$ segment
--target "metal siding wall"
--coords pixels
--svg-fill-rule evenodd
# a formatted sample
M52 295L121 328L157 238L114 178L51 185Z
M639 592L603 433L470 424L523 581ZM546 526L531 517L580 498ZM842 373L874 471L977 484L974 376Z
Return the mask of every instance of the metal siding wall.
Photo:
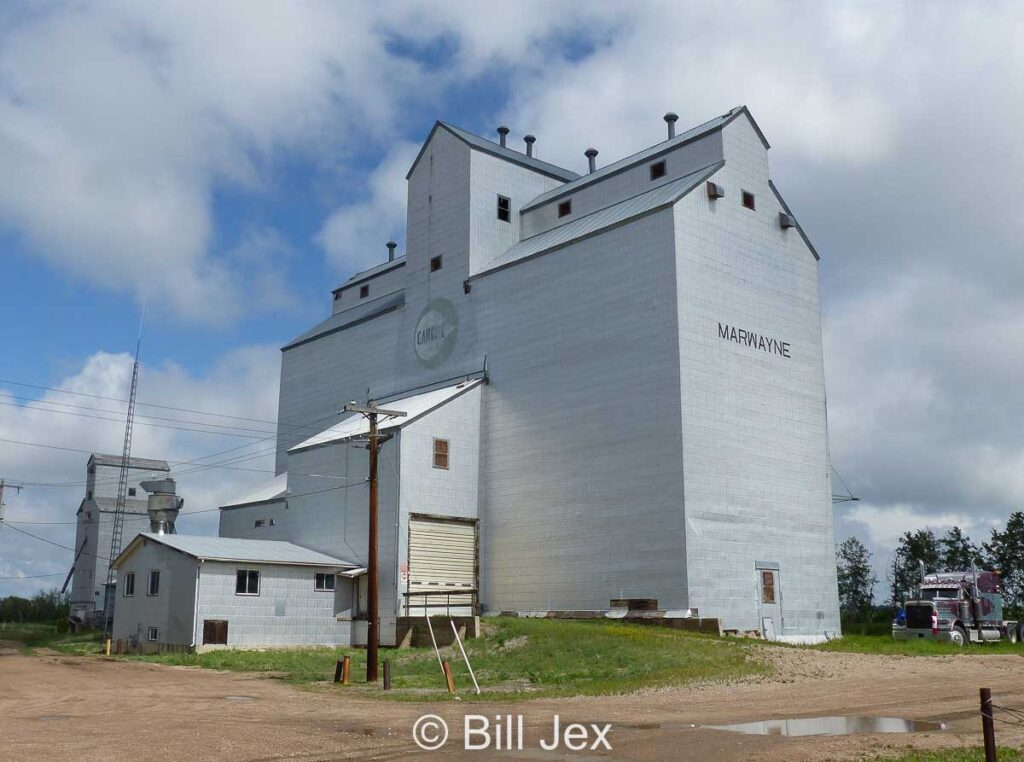
M284 500L259 505L222 509L219 513L219 536L249 539L272 540L288 540L289 534L288 525L290 517ZM262 519L268 523L262 527L255 527L255 521ZM274 526L268 525L272 518Z
M228 620L228 647L346 645L350 642L350 622L336 620L334 609L335 595L314 590L315 572L333 572L332 568L259 564L216 562L204 563L201 576L199 612L197 628L201 644L203 620ZM256 569L260 571L260 592L258 596L235 595L236 573L237 569Z
M585 186L578 191L552 201L525 214L522 221L524 238L535 235L604 207L615 202L624 200L649 190L656 185L677 179L691 172L719 161L722 157L722 141L720 131L705 136L658 158ZM649 165L662 159L666 161L667 174L655 183L650 180ZM560 202L572 198L572 214L564 218L557 217L557 208Z
M679 370L672 217L666 210L476 281L472 296L479 304L481 344L488 350L490 377L482 413L486 461L481 560L482 603L487 610L603 608L615 597L656 597L665 608L687 607L680 424Z
M154 542L148 542L128 559L119 572L113 639L124 639L137 635L145 644L148 627L157 627L159 632L158 642L182 645L192 644L196 560L192 558ZM121 583L126 572L136 572L135 596L125 598ZM158 596L147 596L149 571L160 570L160 586Z
M725 187L725 197L713 202L697 191L676 205L676 232L678 259L687 553L691 604L704 615L722 618L726 627L758 629L756 561L778 561L785 635L818 635L839 630L816 261L795 230L778 228L779 205L768 186L767 154L748 121L741 117L724 130L727 164L713 179ZM790 359L718 338L718 321L792 343ZM755 193L756 212L741 206L740 189Z

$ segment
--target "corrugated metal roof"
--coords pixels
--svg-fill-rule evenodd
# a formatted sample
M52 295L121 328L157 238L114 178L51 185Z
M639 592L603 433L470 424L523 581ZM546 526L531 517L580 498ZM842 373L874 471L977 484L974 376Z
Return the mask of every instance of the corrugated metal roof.
M482 383L482 379L474 379L401 399L380 403L381 408L406 412L405 417L378 417L378 430L381 432L402 427ZM362 436L369 435L369 424L364 415L357 413L351 413L337 424L314 436L290 448L288 452L294 452Z
M489 264L487 269L475 277L543 252L554 249L618 224L674 203L698 186L722 167L725 161L720 161L646 192L581 217L573 221L523 240L511 247Z
M351 275L343 284L334 290L335 293L356 283L357 282L369 279L395 268L405 265L406 261L405 255L394 258L394 260L387 261Z
M541 194L521 207L520 213L524 213L560 197L577 191L581 188L608 176L645 161L661 153L669 151L684 143L691 141L722 128L742 113L749 113L745 106L735 108L724 114L644 150L608 165L564 185Z
M382 296L375 298L331 316L285 345L282 349L286 350L311 340L355 325L402 306L405 302L404 290L400 289Z
M412 164L406 178L410 177L437 129L441 128L445 129L459 139L471 146L495 156L529 168L546 175L565 181L573 180L579 177L577 173L550 163L534 158L500 145L462 129L438 120L435 124Z
M161 544L198 559L241 562L357 568L358 564L346 561L288 542L280 541L170 534L146 533L140 533L116 560L116 564L121 563L136 546L140 538Z
M272 480L261 485L257 488L242 496L229 502L222 504L221 508L245 505L273 500L285 496L287 491L287 474L283 473L277 476Z
M134 469L164 471L170 471L167 461L134 457L129 458L129 467ZM89 462L99 465L120 467L122 462L122 456L118 455L104 454L93 453L90 457Z

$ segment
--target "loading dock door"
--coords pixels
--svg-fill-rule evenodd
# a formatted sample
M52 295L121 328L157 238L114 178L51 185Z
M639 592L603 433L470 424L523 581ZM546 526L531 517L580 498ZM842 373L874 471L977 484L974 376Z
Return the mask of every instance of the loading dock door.
M204 620L203 627L203 644L227 644L228 620Z
M429 604L428 611L433 614L445 614L450 604L452 614L461 616L472 615L472 595L446 595L450 590L477 589L477 525L476 520L445 519L412 516L409 523L409 572L408 591L412 593L433 593L428 596L410 596L408 614L416 617L424 614L424 603Z

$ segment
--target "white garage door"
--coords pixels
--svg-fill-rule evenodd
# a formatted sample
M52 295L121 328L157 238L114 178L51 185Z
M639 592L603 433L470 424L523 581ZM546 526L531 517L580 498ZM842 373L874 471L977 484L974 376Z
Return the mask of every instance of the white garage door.
M472 595L446 595L451 590L477 589L477 526L475 521L437 519L421 517L412 517L409 524L409 577L408 590L412 593L435 593L429 596L414 595L409 598L411 615L421 613L424 602L429 603L431 613L442 614L446 606L459 607L458 615L470 613L462 610L472 604Z

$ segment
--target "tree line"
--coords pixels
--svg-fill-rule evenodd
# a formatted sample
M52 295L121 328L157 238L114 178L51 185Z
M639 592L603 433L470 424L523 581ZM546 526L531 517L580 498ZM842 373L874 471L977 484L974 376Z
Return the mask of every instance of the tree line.
M886 573L889 599L885 603L892 608L898 607L917 587L922 563L926 573L941 571L968 571L975 567L981 570L999 570L1003 584L1004 608L1018 616L1024 609L1024 512L1018 511L1011 514L1003 531L992 529L988 541L976 544L956 525L939 537L931 528L905 532L901 537ZM857 538L851 537L842 543L837 550L837 564L840 603L843 614L848 617L867 618L874 607L874 589L878 580L871 567L871 554Z
M51 623L59 620L66 621L70 611L70 594L61 594L57 588L46 591L40 591L31 598L27 598L16 596L8 596L0 599L0 622L44 622Z

